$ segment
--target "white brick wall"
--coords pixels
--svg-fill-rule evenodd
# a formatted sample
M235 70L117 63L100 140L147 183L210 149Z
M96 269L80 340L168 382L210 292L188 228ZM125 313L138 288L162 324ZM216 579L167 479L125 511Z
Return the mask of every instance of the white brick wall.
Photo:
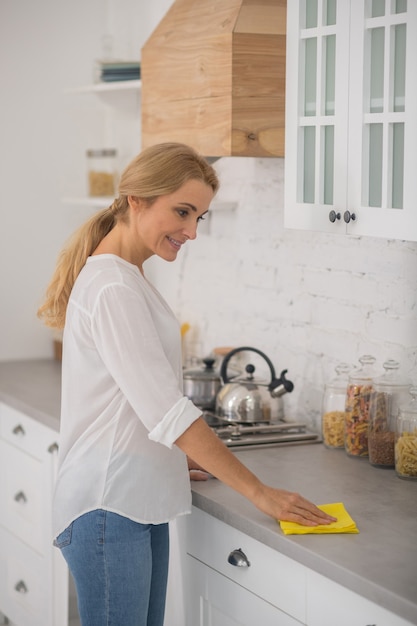
M334 368L341 360L357 365L359 356L370 353L377 358L378 372L383 373L382 363L388 358L396 358L402 363L402 371L417 380L417 243L287 230L283 226L284 159L224 158L215 163L222 185L217 201L238 201L236 211L213 210L209 221L196 241L188 243L174 264L170 265L157 260L149 262L149 274L167 298L181 321L188 321L192 327L189 337L201 357L217 346L252 346L262 350L270 357L277 370L288 368L288 376L295 384L294 392L285 397L285 409L289 419L306 419L318 427L324 382L334 376Z

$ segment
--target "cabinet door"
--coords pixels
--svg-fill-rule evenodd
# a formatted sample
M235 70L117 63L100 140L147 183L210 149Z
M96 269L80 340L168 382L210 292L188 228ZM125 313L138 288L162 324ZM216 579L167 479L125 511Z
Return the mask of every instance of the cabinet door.
M358 218L348 224L348 233L412 240L417 240L416 182L415 177L417 162L417 83L415 63L417 56L417 3L410 0L368 0L351 0L351 20L349 112L348 176L349 186L347 210Z
M288 3L287 13L286 147L285 200L285 226L293 228L411 240L417 240L417 211L415 207L417 154L417 83L414 64L417 57L417 3L409 0L299 0Z
M387 610L334 582L310 570L307 579L307 622L309 626L412 626L411 622L407 621Z
M187 626L253 626L258 623L264 626L300 626L301 623L219 573L189 555L186 564L188 574L186 600L187 614Z
M342 217L347 201L347 155L349 87L348 82L349 56L349 1L326 0L298 0L287 3L287 58L286 81L286 134L285 157L285 227L345 233L346 225ZM332 221L328 218L332 210L337 218Z

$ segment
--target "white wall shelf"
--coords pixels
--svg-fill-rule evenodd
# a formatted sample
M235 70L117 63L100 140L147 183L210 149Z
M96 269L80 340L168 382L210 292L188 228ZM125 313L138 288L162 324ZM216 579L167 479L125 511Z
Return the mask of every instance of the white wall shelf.
M122 81L107 82L109 83L103 82L87 85L69 88L65 89L65 93L70 94L102 94L126 91L140 91L141 87L141 79L136 80Z
M85 206L86 208L90 207L99 209L101 208L105 208L111 205L115 198L110 196L108 197L87 197L65 197L61 199L62 203L66 205L79 206Z

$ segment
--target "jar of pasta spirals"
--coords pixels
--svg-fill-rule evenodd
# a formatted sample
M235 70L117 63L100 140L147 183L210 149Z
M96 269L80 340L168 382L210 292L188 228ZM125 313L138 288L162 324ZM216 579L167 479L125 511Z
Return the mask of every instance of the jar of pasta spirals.
M397 476L404 479L417 480L417 386L412 386L409 391L411 399L407 404L400 406L399 413L397 419L395 439L395 468Z
M352 367L346 363L340 363L335 369L337 376L325 385L325 390L323 398L322 419L322 435L324 445L328 448L339 448L343 449L344 445L345 402L348 382L348 374Z
M374 389L371 394L369 412L368 447L370 463L377 467L393 468L395 464L394 450L396 422L400 404L404 404L408 399L411 381L399 372L400 363L390 358L382 364L386 372L381 376L374 379L373 384Z
M364 355L359 360L362 368L352 371L349 377L346 395L345 410L344 441L345 450L347 454L353 457L368 457L368 437L369 409L371 394L373 390L372 382L375 376L374 364L376 360L372 355Z

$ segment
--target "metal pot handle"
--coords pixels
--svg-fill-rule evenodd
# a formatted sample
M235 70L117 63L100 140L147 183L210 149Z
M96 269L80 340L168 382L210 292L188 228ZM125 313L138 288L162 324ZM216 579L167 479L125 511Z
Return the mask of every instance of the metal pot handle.
M260 355L267 363L270 369L271 373L271 381L267 387L271 390L277 385L277 381L274 367L271 361L264 353L259 350L255 348L249 347L241 347L232 350L227 354L225 356L222 362L220 372L220 376L224 384L230 382L234 382L228 378L227 373L227 366L231 358L237 353L244 351L251 351L256 353Z

